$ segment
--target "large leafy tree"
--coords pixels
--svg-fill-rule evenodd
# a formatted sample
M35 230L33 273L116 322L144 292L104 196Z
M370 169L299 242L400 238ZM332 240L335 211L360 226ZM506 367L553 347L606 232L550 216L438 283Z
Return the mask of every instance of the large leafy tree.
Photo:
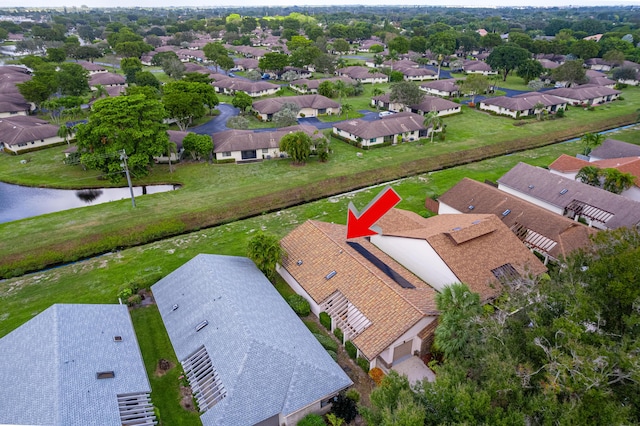
M370 397L371 407L361 406L360 411L362 416L366 421L368 425L375 426L388 426L392 425L413 426L422 426L425 424L426 410L424 404L421 403L419 395L414 392L408 380L407 376L401 376L395 371L391 370L382 380L381 384L372 391Z
M552 77L557 81L561 81L566 82L570 85L577 84L583 84L588 81L582 60L570 60L552 70Z
M471 74L464 80L461 86L461 91L466 95L471 95L472 99L472 103L475 103L475 96L480 95L486 92L489 88L490 84L489 80L486 76L479 74Z
M491 52L486 61L494 70L500 70L503 77L503 81L506 81L507 75L513 70L517 68L531 57L531 53L527 50L513 44L506 44L497 47Z
M129 57L125 58L122 58L120 62L120 66L122 70L125 74L127 83L131 84L136 83L136 74L142 71L142 64L139 58L135 57Z
M191 124L193 120L204 116L206 112L205 105L211 109L215 107L219 102L214 90L209 84L183 81L174 81L163 86L163 102L170 118L174 119L179 128L184 131Z
M203 47L203 51L207 59L214 64L217 68L222 60L226 57L228 58L228 52L222 43L218 42L212 42L207 44Z
M264 71L272 71L278 73L282 71L285 67L289 65L289 57L287 54L275 52L269 52L259 59L259 68Z
M212 153L214 147L213 142L211 136L207 135L201 135L194 133L189 133L183 140L183 146L185 150L190 153L193 159L199 160Z
M453 54L455 52L456 44L456 37L455 32L449 30L449 31L436 32L429 36L427 40L427 46L436 57L438 64L438 80L440 77L441 65L446 56Z
M249 95L241 91L237 91L232 100L232 105L235 107L240 109L241 114L243 114L252 106L253 100Z
M419 104L422 100L424 96L424 92L420 90L418 86L414 83L409 81L403 81L391 84L390 99L393 102L398 102L408 106L413 105Z
M529 81L533 80L539 77L545 71L542 65L538 60L528 59L521 63L516 70L516 74L523 79L525 84L529 84Z
M76 137L82 164L91 169L101 170L111 180L117 182L123 178L120 155L122 149L126 152L129 167L133 176L138 178L146 175L153 162L153 156L162 155L168 145L167 125L163 123L166 113L163 106L159 101L147 98L143 95L133 95L104 98L94 103L88 123L77 125Z
M249 241L247 248L247 255L265 275L274 284L277 276L276 265L282 263L283 256L285 255L284 251L280 245L277 237L258 231Z
M58 77L60 93L65 96L81 96L89 92L88 77L88 71L84 69L81 65L74 63L63 63L59 65Z
M280 142L280 150L286 152L292 159L295 164L301 165L305 164L310 155L312 142L310 136L300 130L299 132L289 133L283 137Z

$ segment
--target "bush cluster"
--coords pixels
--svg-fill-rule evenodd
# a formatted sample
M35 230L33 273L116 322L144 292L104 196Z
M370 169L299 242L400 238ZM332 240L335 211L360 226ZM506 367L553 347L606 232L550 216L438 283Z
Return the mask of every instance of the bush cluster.
M318 333L313 333L317 340L318 340L325 350L330 351L337 352L338 344L331 338L330 337L323 334Z
M297 424L299 426L326 426L326 423L324 421L322 416L318 414L314 413L310 413L301 419Z
M380 385L382 380L384 376L384 373L380 368L376 367L369 371L369 376L372 378L376 385Z
M346 341L344 345L346 351L350 358L354 359L355 361L357 354L357 349L355 345L350 341Z
M356 360L356 362L364 371L368 373L370 368L370 364L369 361L364 358L360 357L359 356Z
M341 342L345 341L344 340L344 335L341 329L340 328L336 328L333 333L336 338Z
M287 302L298 316L304 317L310 314L310 305L308 301L302 296L297 294L293 294L286 298Z
M325 312L321 312L319 315L319 320L322 325L328 330L331 330L331 326L332 322L331 318L329 314Z

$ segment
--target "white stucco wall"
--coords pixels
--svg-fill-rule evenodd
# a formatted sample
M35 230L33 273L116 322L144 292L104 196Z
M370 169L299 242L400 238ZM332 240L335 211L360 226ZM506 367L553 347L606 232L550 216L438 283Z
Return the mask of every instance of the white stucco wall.
M421 347L421 341L417 334L434 321L436 320L436 316L432 317L424 317L391 344L384 350L379 355L387 364L391 365L393 360L395 348L403 344L408 341L412 341L411 354L412 354L416 351L420 351ZM376 367L382 368L382 366L377 365L376 360L372 360L370 367L372 368Z
M314 301L314 300L302 287L288 271L280 265L276 265L276 270L281 276L289 285L296 293L304 297L310 304L311 312L318 317L322 311L319 304Z
M629 189L621 193L622 196L636 201L640 201L640 188L636 186L634 186Z
M532 203L548 210L561 215L564 213L564 209L558 206L556 206L539 199L511 188L500 183L498 183L498 189L515 196L519 198Z
M18 115L25 116L27 115L27 111L25 110L20 110L22 111L18 111L8 112L10 111L4 112L0 112L0 118L13 117L17 116Z
M439 200L438 214L457 214L461 213L460 211L446 204Z
M65 141L64 139L58 136L53 136L55 137L46 138L43 140L38 140L34 141L26 142L16 145L6 145L5 143L4 149L15 153L19 153L26 150L32 150L32 149L60 143Z
M426 240L400 237L376 235L371 237L371 242L435 289L440 292L447 285L460 282L460 281Z

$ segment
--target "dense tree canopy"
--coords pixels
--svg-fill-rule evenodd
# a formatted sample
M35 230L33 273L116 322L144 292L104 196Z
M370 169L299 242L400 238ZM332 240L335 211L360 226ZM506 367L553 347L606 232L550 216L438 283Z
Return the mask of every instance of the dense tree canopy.
M513 44L504 44L493 49L486 61L494 70L500 70L503 77L503 81L506 81L507 75L513 70L517 68L531 57L531 53L527 50Z
M290 133L283 137L280 142L280 150L286 152L292 159L295 164L304 164L310 156L312 141L309 135L299 130L298 132Z
M102 171L111 181L120 181L123 177L120 155L121 150L125 150L131 172L134 177L142 177L148 173L148 168L153 164L152 157L164 153L168 144L167 125L163 123L166 113L162 105L159 101L147 98L143 95L134 95L104 98L95 102L88 123L78 125L76 136L82 164L89 168Z

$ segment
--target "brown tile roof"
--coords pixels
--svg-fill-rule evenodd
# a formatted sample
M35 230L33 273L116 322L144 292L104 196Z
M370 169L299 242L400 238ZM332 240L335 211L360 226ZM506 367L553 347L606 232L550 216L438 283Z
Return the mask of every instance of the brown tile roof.
M335 123L333 127L351 134L366 140L369 139L400 134L407 132L428 129L423 125L424 117L418 114L408 112L404 112L387 116L380 120L370 121L359 119L346 121Z
M404 289L359 254L346 243L346 226L314 221L307 221L282 239L281 244L287 256L283 266L303 287L316 303L321 303L338 290L371 321L371 325L352 341L369 360L373 359L383 350L423 317L437 314L435 304L435 291L370 243L364 239L357 239L359 243L415 286L415 289ZM324 278L332 271L337 271L331 279Z
M426 88L430 88L436 90L447 92L455 92L459 90L459 86L456 83L456 79L445 79L443 80L439 80L422 83L421 82L420 87Z
M586 166L592 165L588 161L564 154L560 154L562 155L559 157L549 165L549 170L556 170L563 173L570 172L576 172Z
M8 145L17 145L22 143L35 141L57 136L59 127L48 123L47 121L30 116L15 116L11 117L0 118L0 141Z
M355 85L357 82L351 78L346 76L341 76L337 77L318 79L299 79L291 82L290 85L295 86L302 88L306 85L308 89L317 89L322 82L327 81L335 82L338 81L342 81L350 85Z
M522 275L532 274L537 275L545 272L546 268L494 214L448 214L431 217L426 219L414 213L392 209L376 224L382 228L383 235L422 239L426 240L461 282L466 283L473 292L479 293L482 301L486 301L499 295L501 290L500 285L491 271L506 264L510 264Z
M121 75L109 72L105 73L98 73L93 75L89 77L89 86L104 85L125 85L126 81L125 77Z
M385 74L379 73L381 72L370 73L371 68L363 66L351 66L335 70L340 75L345 75L357 80L364 79L369 79L374 78L378 79L380 78L385 79L389 78Z
M439 201L463 213L478 213L485 214L490 213L496 215L507 227L515 232L522 226L555 242L555 246L547 250L540 246L541 251L546 251L552 257L558 260L561 256L565 257L575 250L585 247L589 244L589 237L597 232L594 228L590 228L580 223L556 214L489 185L464 177L458 184L439 197ZM511 210L506 216L501 213Z
M340 104L324 96L317 94L312 94L310 95L290 96L266 99L257 101L253 103L253 109L262 114L272 114L279 111L285 103L293 103L297 105L301 108L321 109L334 108L339 108Z
M240 91L248 93L254 93L276 89L280 89L278 85L264 81L252 81L236 78L227 78L212 83L213 87L223 88L234 91Z
M297 125L288 127L266 131L255 132L252 130L241 130L233 129L214 134L215 143L213 152L217 153L248 150L252 150L272 148L278 148L281 139L287 134L292 132L303 131L314 139L318 137L324 137L314 126L304 125Z
M106 71L106 69L104 66L90 62L86 61L79 61L78 64L88 71Z
M412 110L424 111L422 112L426 113L433 111L447 111L445 110L460 108L460 104L435 96L425 95L420 103L421 104L413 105L411 107Z
M560 88L547 91L544 93L568 99L584 101L604 96L617 95L621 94L620 91L603 86L584 85L571 88Z
M512 97L502 96L493 98L489 98L482 100L482 104L494 105L514 111L523 111L533 109L537 103L541 103L547 107L549 106L566 104L567 101L557 96L549 95L545 93L531 92Z

